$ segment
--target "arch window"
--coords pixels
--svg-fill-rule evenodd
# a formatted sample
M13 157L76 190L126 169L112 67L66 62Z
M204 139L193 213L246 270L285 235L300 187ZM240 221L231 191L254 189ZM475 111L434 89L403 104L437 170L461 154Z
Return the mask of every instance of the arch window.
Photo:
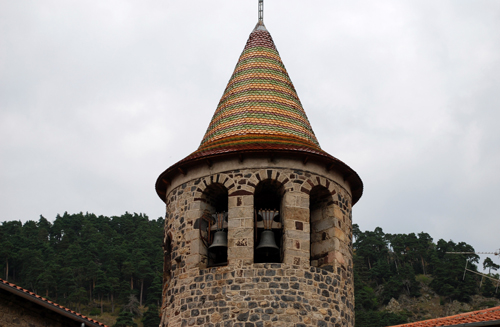
M254 246L254 263L280 263L283 259L283 226L281 217L282 201L284 189L281 183L273 180L265 180L257 185L254 195L255 222L254 227L254 235L255 239Z
M202 202L201 209L203 213L201 221L200 232L203 245L201 251L201 255L206 258L207 266L210 267L227 265L227 241L228 223L227 219L228 215L228 190L221 184L214 183L207 187L202 196Z

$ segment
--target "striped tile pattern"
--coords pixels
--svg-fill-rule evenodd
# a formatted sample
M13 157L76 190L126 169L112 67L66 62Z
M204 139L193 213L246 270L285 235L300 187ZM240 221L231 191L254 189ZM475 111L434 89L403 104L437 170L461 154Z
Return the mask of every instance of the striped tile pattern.
M250 36L217 108L199 148L191 157L197 157L204 154L218 153L240 149L295 149L324 154L319 145L293 85L283 64L270 34L265 28L263 24L258 24Z

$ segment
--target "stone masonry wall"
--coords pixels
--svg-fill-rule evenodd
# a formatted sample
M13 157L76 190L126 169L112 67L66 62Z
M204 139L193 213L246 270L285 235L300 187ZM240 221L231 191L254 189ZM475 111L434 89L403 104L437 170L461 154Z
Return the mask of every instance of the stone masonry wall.
M180 279L167 293L167 302L173 301L164 320L164 326L254 327L280 326L284 327L329 326L353 326L353 303L349 295L350 286L347 274L343 275L340 268L334 273L313 266L308 269L298 266L283 264L255 264L235 269L230 266L193 271L188 278Z
M303 170L273 167L268 169L246 169L226 171L191 180L171 190L166 197L167 208L165 230L171 245L163 247L172 251L166 254L172 270L165 272L167 283L164 288L162 326L174 327L187 326L239 327L280 326L354 326L354 300L353 296L351 198L349 190L328 177L328 172L323 175ZM253 195L259 182L270 179L281 183L284 189L281 212L283 225L284 260L281 264L253 264L254 238L254 218ZM215 183L228 190L228 267L207 268L206 249L200 237L200 218L207 207L203 201L203 193L207 187ZM324 217L329 221L325 241L330 240L331 246L326 248L326 254L311 263L322 267L311 267L310 248L310 191L319 185L331 195L329 214Z

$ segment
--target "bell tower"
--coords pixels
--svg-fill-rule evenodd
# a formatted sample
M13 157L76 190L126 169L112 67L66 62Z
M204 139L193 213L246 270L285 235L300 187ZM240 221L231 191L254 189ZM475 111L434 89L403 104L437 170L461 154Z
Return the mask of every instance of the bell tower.
M259 19L249 38L198 149L163 172L157 179L156 192L166 206L164 249L164 274L162 327L205 326L221 327L316 326L354 326L354 299L352 257L352 207L362 195L363 185L357 173L344 163L321 149L289 76L263 20L263 0L259 0Z

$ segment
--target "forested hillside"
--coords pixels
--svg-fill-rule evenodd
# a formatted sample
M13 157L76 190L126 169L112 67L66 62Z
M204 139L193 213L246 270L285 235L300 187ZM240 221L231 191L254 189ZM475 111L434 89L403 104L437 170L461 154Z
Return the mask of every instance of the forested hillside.
M144 327L158 326L158 309L160 305L162 282L162 261L163 219L150 220L145 215L127 213L121 216L107 217L90 214L66 214L57 216L53 223L42 217L37 221L8 221L0 224L0 276L27 289L77 311L102 319L107 314L115 326L134 326L133 317L137 323L142 319ZM428 233L410 234L385 234L381 228L363 232L354 224L354 266L357 327L380 327L412 321L419 318L414 312L403 310L395 312L383 310L391 299L410 298L419 298L424 287L440 295L438 306L457 300L467 302L475 295L500 298L500 292L496 293L496 285L486 278L481 285L481 277L468 272L463 280L466 261L470 260L468 268L476 271L479 263L497 277L496 271L500 266L489 258L481 264L477 255L445 254L450 251L463 252L473 252L474 248L466 243L440 240L436 243ZM143 311L148 308L142 318L140 307Z
M473 296L478 294L488 297L495 297L500 298L500 292L496 294L496 287L491 280L485 278L481 284L481 277L472 273L467 273L464 280L464 268L468 259L468 269L476 271L479 263L479 256L472 254L447 254L447 252L474 252L474 248L467 243L439 240L436 244L428 233L410 234L385 234L381 228L377 228L373 231L360 231L358 225L353 225L354 243L354 259L356 326L365 327L373 327L393 325L416 320L413 312L402 311L397 313L381 310L382 306L388 304L392 298L397 299L404 295L408 298L416 298L421 296L421 287L424 286L439 295L441 305L457 300L461 302L469 302ZM492 259L488 258L482 263L483 267L493 273L500 268ZM498 274L492 274L493 277L498 279Z
M107 217L90 214L66 214L57 216L53 223L42 217L37 221L28 221L23 224L18 221L3 222L0 226L0 277L77 311L86 314L98 315L106 311L117 315L123 309L121 321L131 321L130 317L139 315L138 309L139 305L147 305L151 311L143 318L157 320L161 296L163 254L162 249L163 229L164 219L150 220L145 215L125 213L121 216Z

